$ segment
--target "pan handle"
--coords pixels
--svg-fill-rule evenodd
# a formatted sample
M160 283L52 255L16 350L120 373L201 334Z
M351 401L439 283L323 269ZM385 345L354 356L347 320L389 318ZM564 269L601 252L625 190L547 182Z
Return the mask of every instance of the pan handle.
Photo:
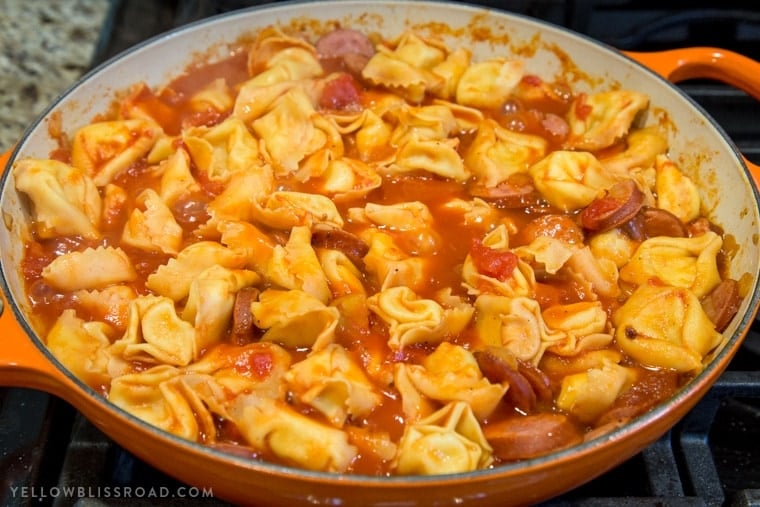
M713 79L733 86L745 92L754 98L760 101L760 62L729 50L710 47L692 47L671 50L650 52L640 52L624 51L623 53L674 83L691 79ZM760 166L743 158L755 182L756 186L760 187Z

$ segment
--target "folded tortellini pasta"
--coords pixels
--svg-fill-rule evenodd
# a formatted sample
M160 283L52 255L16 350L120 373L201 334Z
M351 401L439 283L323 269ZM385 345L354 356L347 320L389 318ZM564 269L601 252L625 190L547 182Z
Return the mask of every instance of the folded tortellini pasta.
M160 365L143 372L123 375L113 380L108 399L118 407L158 428L187 439L195 440L201 430L214 431L207 409L203 409L206 425L201 426L194 412L195 408L185 396L186 393L180 379L181 372L172 365Z
M556 274L574 255L578 248L566 242L549 236L537 236L529 245L518 247L513 250L515 254L519 257L542 267L548 274Z
M74 292L73 297L79 307L99 321L107 323L118 331L123 332L127 326L130 302L138 296L133 287L127 284L108 285L101 290L95 289L89 290L81 289Z
M574 356L587 349L597 349L607 346L613 338L609 331L607 314L600 301L590 302L583 302L555 305L549 307L542 311L543 320L551 329L566 332L566 337L561 341L553 344L547 349L551 352L561 355Z
M300 162L326 145L329 133L323 127L329 123L315 125L314 116L318 114L315 110L308 96L299 88L293 88L275 100L268 112L252 122L252 126L255 132L262 140L268 155L267 160L271 162L277 174L292 174L298 171Z
M521 60L501 58L494 58L469 65L458 81L456 92L456 101L463 105L482 108L497 108L504 104L525 74L525 64Z
M550 204L564 211L572 211L580 209L588 205L605 190L613 186L616 181L615 177L606 169L592 153L584 151L554 151L530 167L529 172L537 189Z
M346 432L315 420L296 411L283 401L255 396L241 396L236 401L232 417L247 442L255 448L273 454L287 463L312 470L339 472L345 471L357 454L357 448L350 443Z
M169 255L176 255L181 248L183 239L183 229L176 221L170 209L161 199L157 192L151 189L145 189L137 198L137 202L142 204L146 209L134 208L122 232L122 242L127 245L150 252L159 252Z
M635 371L631 369L606 360L600 368L591 368L586 371L569 375L563 378L560 393L557 399L557 403L560 408L586 423L591 423L605 411L610 408L619 395L629 389L636 377Z
M212 110L221 113L228 112L232 108L234 101L234 95L225 78L216 78L198 91L193 94L189 102L194 111L201 112Z
M718 271L717 257L722 245L722 240L716 232L709 231L697 236L684 238L661 236L650 238L639 245L630 261L620 269L620 279L631 284L641 285L651 280L658 280L665 284L688 289L698 297L703 297L722 280Z
M483 434L479 424L468 405L463 402L452 402L426 418L406 428L401 440L396 458L398 473L408 475L428 475L466 472L486 468L493 460L491 447Z
M258 212L262 202L273 191L274 183L274 175L271 167L267 165L250 166L245 170L232 173L223 191L217 195L205 208L210 220L201 226L204 237L213 237L214 233L220 222L227 220L245 221L250 222L254 221L254 213Z
M434 226L434 219L429 209L424 203L416 201L386 205L368 203L363 209L355 208L349 209L349 216L353 222L369 222L374 226L393 235L394 241L403 245L404 250L413 255L432 255L441 247L440 237Z
M82 251L75 251L58 256L42 270L42 278L53 287L68 291L98 289L102 289L115 284L134 281L138 275L129 257L121 248L107 247L98 247L96 248L88 248Z
M459 125L451 109L440 102L436 104L414 107L401 107L395 114L394 122L395 126L389 141L395 146L401 146L412 140L425 141L439 141L446 140L454 134L459 133Z
M649 102L648 96L640 92L629 90L614 90L589 95L581 94L575 100L568 113L568 122L570 129L570 135L564 146L573 149L594 151L610 146L625 136L631 128L637 115L647 107Z
M548 144L544 138L534 135L511 131L500 126L493 120L485 120L479 124L476 137L467 150L464 160L466 166L472 170L478 182L487 188L492 188L507 180L515 174L526 173L531 166L543 159L547 152Z
M539 304L536 300L526 297L511 297L487 294L478 296L475 302L475 313L476 331L481 341L488 346L505 347L514 357L534 364L538 364L547 348L553 345L557 345L566 338L566 332L550 329L544 320Z
M330 224L339 227L343 227L344 221L334 202L325 196L309 193L289 191L276 191L262 197L258 202L254 203L253 212L253 218L270 227L285 229L289 229L299 226L310 227L315 224Z
M187 131L183 138L183 142L197 170L209 180L219 182L226 182L232 174L261 164L261 160L259 152L258 144L241 119L234 117L230 117L223 122L212 127L196 127Z
M109 326L101 322L87 322L77 316L75 310L67 309L62 312L45 338L46 345L52 354L67 368L75 375L91 386L107 386L110 380L109 367L111 356L107 350L110 343L110 336L113 331Z
M193 324L196 331L196 347L201 350L225 338L232 316L236 293L243 288L251 286L260 281L260 277L256 272L248 270L231 270L218 265L214 265L200 273L193 280L190 286L187 300L181 314L182 319Z
M404 144L398 151L394 163L384 167L382 171L388 174L396 174L424 172L459 181L465 181L469 178L470 174L457 150L458 142L454 140L439 141L435 140L422 140L412 139Z
M508 388L509 384L493 383L484 377L472 353L463 347L442 341L420 364L401 365L413 388L427 398L443 403L458 401L465 402L478 420L483 420L492 413ZM415 396L415 393L402 392L402 396Z
M723 342L723 336L716 331L712 323L705 313L697 296L687 288L665 286L654 283L645 283L638 288L625 303L613 316L613 322L616 328L615 339L619 347L627 354L642 364L662 368L667 368L682 372L696 372L702 369L703 361Z
M85 170L55 160L25 159L14 163L13 172L16 188L27 195L33 203L36 233L43 239L60 235L70 235L79 234L86 238L94 239L99 238L101 234L99 230L102 207L102 200L95 183Z
M655 158L654 165L656 173L656 179L657 207L670 212L683 222L687 223L697 218L700 214L701 202L698 189L695 183L678 168L674 162L664 155L659 155Z
M382 178L377 171L367 164L360 160L347 157L330 160L317 180L321 182L321 188L324 193L331 196L333 201L343 201L358 198L381 186Z
M170 207L179 199L200 191L201 187L192 174L190 167L190 158L187 152L183 149L177 149L164 160L160 161L161 174L161 184L158 192L162 201Z
M219 265L231 269L239 269L245 267L248 261L247 252L243 249L231 249L213 241L201 241L191 244L181 250L177 256L157 268L155 272L148 276L146 286L156 294L169 297L174 301L180 301L187 297L193 280L198 274L215 265Z
M400 286L386 289L369 297L366 302L370 309L387 323L389 327L389 334L388 345L394 349L400 349L418 343L434 343L439 342L447 336L456 335L467 326L472 315L472 308L468 305L461 305L451 308L446 308L434 300L420 297L407 287Z
M364 287L362 273L354 264L347 255L338 250L326 249L318 249L317 254L331 290L332 296L336 298L352 294L357 294L366 295L366 291Z
M371 229L364 235L368 237L369 250L363 259L367 272L375 277L379 285L383 290L393 287L404 286L414 290L423 286L428 279L429 261L420 256L411 255L400 248L389 233Z
M638 168L648 168L653 166L657 157L665 154L668 148L668 142L657 126L650 126L644 128L631 131L625 139L626 143L625 150L609 156L602 157L600 161L609 172L623 176Z
M202 351L196 330L193 324L184 320L178 315L173 301L169 297L148 295L136 298L130 304L128 327L123 336L111 346L112 352L128 359L138 359L151 363L159 363L176 366L184 366L199 358Z
M266 277L281 287L302 291L324 303L329 301L331 293L327 277L311 244L311 230L303 225L291 229L290 236L285 246L275 246L266 268Z
M197 440L201 438L208 443L215 443L218 433L215 423L214 416L230 418L230 402L233 394L217 381L213 375L189 372L167 365L159 365L144 371L122 375L113 380L109 393L109 398L117 406L148 423L189 440Z
M342 427L348 417L364 417L381 403L381 397L364 371L345 348L337 344L329 344L324 348L316 351L303 360L293 365L288 371L285 377L295 395L300 401L313 407L324 414L331 423L338 427Z
M362 77L375 85L380 85L397 90L406 98L414 103L418 103L423 99L425 92L439 90L443 85L443 77L432 70L444 61L446 55L444 47L430 40L425 40L411 32L406 32L395 43L393 48L380 45L378 50L362 70Z
M334 334L340 315L336 308L325 305L322 301L303 291L295 289L289 290L268 289L260 294L258 301L251 304L251 311L256 326L266 331L261 339L293 347L308 347L315 351L322 349L334 341Z
M94 183L99 187L111 182L118 175L149 152L163 132L162 128L155 122L144 119L128 119L92 123L77 130L71 146L71 161L72 165L84 170L92 178Z
M284 399L287 394L285 375L293 362L290 352L278 344L264 341L255 341L236 348L224 343L213 346L198 360L183 368L184 373L212 375L215 383L225 388L230 394L229 402L235 396L242 394L253 394L274 399Z

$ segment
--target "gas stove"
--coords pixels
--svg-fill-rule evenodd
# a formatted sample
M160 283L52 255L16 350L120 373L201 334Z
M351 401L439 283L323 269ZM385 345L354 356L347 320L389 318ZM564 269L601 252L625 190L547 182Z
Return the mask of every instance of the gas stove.
M675 427L654 444L616 468L581 487L542 504L546 507L573 506L760 506L760 321L756 321L736 358L703 400ZM64 506L175 505L225 506L206 491L188 487L139 460L107 438L66 402L38 391L0 388L0 505L5 506ZM642 51L691 46L721 46L760 60L760 12L746 7L747 2L723 0L718 7L713 1L692 0L667 2L648 0L485 0L474 3L523 14L566 27L621 49ZM209 16L265 2L247 0L113 0L92 64L96 65L140 41L173 28ZM740 91L715 82L693 81L678 84L719 123L747 158L760 164L760 103Z

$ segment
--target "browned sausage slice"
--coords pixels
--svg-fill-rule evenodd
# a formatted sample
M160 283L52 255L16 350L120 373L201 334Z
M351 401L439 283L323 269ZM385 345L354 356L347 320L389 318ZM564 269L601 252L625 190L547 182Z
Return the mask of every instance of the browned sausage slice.
M542 127L561 142L565 140L569 134L569 126L566 121L562 117L552 113L546 113L541 121Z
M253 316L251 312L251 304L257 300L259 293L259 289L252 287L246 287L237 292L233 309L233 319L231 333L231 338L232 342L238 345L243 345L252 341L254 327Z
M321 227L315 229L312 233L311 243L314 248L323 248L342 251L356 266L362 267L363 263L363 258L369 251L369 246L359 237L342 229L335 227Z
M539 205L543 202L543 198L536 188L531 178L527 175L520 174L516 174L511 176L506 180L492 187L488 187L477 183L470 185L469 192L472 196L477 197L491 201L498 207L508 209L524 208L530 206L535 206Z
M537 401L549 401L552 395L549 377L531 364L516 358L505 349L500 347L488 347L480 350L476 350L473 354L483 374L489 381L498 383L505 382L509 383L509 388L503 397L524 413L529 413L535 408Z
M344 28L338 28L326 34L319 39L316 44L316 49L319 56L326 57L341 57L350 54L360 54L369 57L373 56L375 52L374 46L366 35L356 30Z
M582 432L565 416L560 414L544 413L514 417L491 424L484 425L484 435L493 448L495 456L505 461L513 461L531 458L580 443L582 439Z
M518 370L522 375L530 384L539 401L548 401L552 399L551 381L547 375L541 370L529 362L518 360Z
M642 241L646 239L659 236L680 237L686 237L688 232L686 227L680 219L666 210L657 208L647 207L643 207L637 215L624 225L623 230L633 239L637 241Z
M581 223L587 229L602 232L615 228L631 220L639 211L643 204L644 195L633 180L624 180L613 185L604 196L595 200L581 212Z
M714 324L716 329L721 332L726 328L738 311L742 298L739 292L739 286L738 282L732 279L726 279L719 283L711 292L704 296L701 302L704 310L707 315Z
M686 223L686 227L687 233L689 237L696 237L706 233L706 232L715 230L716 233L720 233L720 231L714 229L712 225L706 217L700 217L695 220L687 224Z
M647 237L665 236L678 237L686 237L687 233L687 229L681 220L669 211L662 209L649 207L642 210L643 226Z
M620 425L646 412L656 405L668 398L679 387L679 375L674 371L660 370L651 372L643 377L638 384L620 395L615 401L612 407L602 414L593 424L594 429Z
M358 31L344 28L339 28L326 34L319 39L316 44L317 55L323 60L342 59L346 69L352 73L359 74L366 64L369 59L374 55L375 51L374 45L366 35Z
M530 383L518 370L517 359L510 355L503 349L496 347L490 347L484 350L478 350L473 353L483 375L490 381L496 383L507 382L510 386L504 396L506 400L511 402L515 407L524 412L531 412L535 407L537 398Z
M584 234L581 228L577 225L573 219L566 215L550 213L537 217L529 222L515 235L517 241L521 244L528 244L532 242L537 238L542 236L557 239L570 244L575 244L582 245L584 241Z

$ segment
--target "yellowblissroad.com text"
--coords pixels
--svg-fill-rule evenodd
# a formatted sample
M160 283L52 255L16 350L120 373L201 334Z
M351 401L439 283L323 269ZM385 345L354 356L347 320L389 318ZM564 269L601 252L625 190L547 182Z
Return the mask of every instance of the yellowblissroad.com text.
M16 498L25 498L39 500L51 499L60 497L77 499L86 498L98 499L113 498L133 499L146 498L185 498L189 499L198 498L210 498L214 496L212 488L203 488L183 486L173 488L162 486L153 487L105 486L68 486L36 487L18 486L9 488L11 495Z

